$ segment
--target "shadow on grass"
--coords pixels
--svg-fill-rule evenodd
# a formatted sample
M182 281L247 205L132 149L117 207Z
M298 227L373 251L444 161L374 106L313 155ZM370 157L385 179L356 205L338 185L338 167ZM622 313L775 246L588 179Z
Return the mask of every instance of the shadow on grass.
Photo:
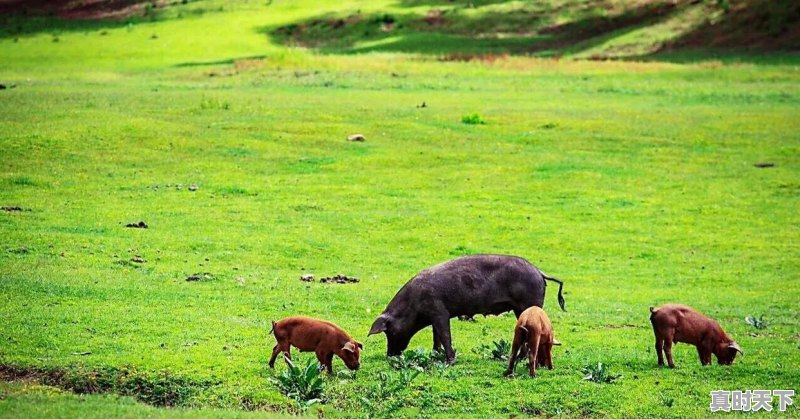
M679 50L695 50L694 57L699 57L703 48L710 48L710 55L715 58L720 50L737 51L741 58L757 49L784 51L800 50L800 3L753 0L739 2L713 24L704 16L703 21L685 25L685 34L675 29L674 39L666 42L636 39L633 43L603 48L606 43L671 19L682 19L689 8L701 12L701 16L720 11L722 6L691 1L660 1L631 3L625 8L614 2L589 2L577 1L554 5L542 2L521 5L495 1L399 0L399 6L409 8L430 7L427 11L405 11L394 13L356 13L348 15L327 14L277 27L263 27L258 29L284 45L308 47L329 54L343 54L373 52L399 52L437 55L462 54L559 56L565 54L578 54L600 47L592 59L631 58L642 60L658 60L660 55ZM644 56L641 51L657 51Z
M666 18L677 6L671 2L646 3L609 15L602 9L586 9L582 2L575 2L573 7L548 8L541 5L530 5L502 11L488 10L481 13L468 13L459 8L431 9L425 14L410 12L391 14L383 13L363 14L359 13L343 16L329 14L278 27L266 27L261 30L283 44L315 48L325 53L400 52L427 54L460 54L465 53L557 55L562 51L575 48L588 49L613 37L656 23ZM405 1L401 3L409 6L438 4L436 2ZM574 19L565 23L557 23L562 14L574 15Z
M175 64L174 67L182 68L185 67L200 67L209 66L226 65L230 65L234 64L238 61L247 60L262 60L268 57L265 55L256 55L250 56L238 57L220 60L213 61L197 62L187 62Z

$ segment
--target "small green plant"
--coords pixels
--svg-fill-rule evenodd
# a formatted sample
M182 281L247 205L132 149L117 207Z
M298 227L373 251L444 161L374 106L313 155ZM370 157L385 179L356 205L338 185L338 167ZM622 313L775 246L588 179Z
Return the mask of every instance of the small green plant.
M276 378L272 380L279 390L288 397L296 401L303 411L315 403L321 402L321 398L324 388L324 382L320 376L321 365L310 358L304 367L297 367L289 358L284 357L289 368Z
M407 369L402 369L396 374L390 374L383 372L379 372L377 384L369 386L361 391L362 396L357 399L363 410L370 412L370 417L394 417L396 412L406 404L408 396L408 389L411 384L419 375L422 371Z
M494 360L507 361L511 350L511 343L503 338L498 341L493 341L491 345L483 344L473 350L477 354L488 358Z
M389 357L388 360L391 367L397 370L407 370L411 369L419 371L435 369L443 369L447 367L446 354L440 351L434 351L428 352L420 347L414 350L408 350L398 356Z
M476 125L484 124L486 123L480 115L481 114L475 113L471 113L473 114L464 115L461 120L463 124Z
M759 317L752 316L747 316L745 319L746 323L752 326L757 329L766 329L767 325L765 319L764 321L764 316L763 314Z
M621 374L611 374L607 366L599 361L596 365L592 364L586 366L583 370L585 375L582 379L599 383L605 383L609 384L623 377Z
M230 110L230 103L226 101L222 101L218 99L212 98L204 98L200 101L200 110L213 110L217 109L222 110Z
M670 396L667 396L663 394L660 394L660 399L662 404L668 408L672 408L674 404L675 400L675 398Z

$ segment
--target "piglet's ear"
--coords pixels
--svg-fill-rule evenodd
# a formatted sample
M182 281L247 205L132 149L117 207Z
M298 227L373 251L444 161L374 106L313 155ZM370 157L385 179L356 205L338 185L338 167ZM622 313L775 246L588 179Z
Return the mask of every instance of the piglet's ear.
M358 349L363 349L363 344L360 342L356 341L356 345L360 348Z
M744 355L744 353L743 351L736 342L731 342L729 345L728 349L736 351Z
M370 332L369 330L368 336L379 333L387 331L388 319L383 315L382 315L376 319L372 326Z
M343 350L353 352L355 351L355 346L352 342L348 341L348 343L347 341L343 347Z

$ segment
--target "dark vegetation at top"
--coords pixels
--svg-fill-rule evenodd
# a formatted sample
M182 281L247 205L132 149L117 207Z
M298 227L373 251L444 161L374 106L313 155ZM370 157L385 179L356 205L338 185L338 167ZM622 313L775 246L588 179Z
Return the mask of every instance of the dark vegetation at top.
M65 32L82 32L117 28L122 26L165 18L167 15L165 11L174 9L174 13L169 13L170 17L180 18L186 16L201 14L212 11L202 7L185 7L200 0L88 0L80 1L58 0L54 1L38 0L0 0L0 38L16 38L50 32L54 34Z
M280 43L313 48L325 53L400 52L440 55L457 60L515 55L555 56L580 54L589 51L583 58L598 59L621 58L656 58L686 51L711 51L723 53L758 54L773 51L800 52L800 2L759 0L683 0L677 1L655 0L641 2L606 0L553 1L518 3L501 0L398 0L392 8L379 12L365 13L360 10L339 14L326 13L315 17L281 26L269 26L259 29ZM206 8L201 0L91 0L81 1L8 0L0 2L0 38L13 38L40 33L99 30L146 21L214 12L220 8ZM672 32L668 37L641 36L602 48L608 42L655 25L663 25L654 32ZM192 7L184 7L192 3L201 3Z

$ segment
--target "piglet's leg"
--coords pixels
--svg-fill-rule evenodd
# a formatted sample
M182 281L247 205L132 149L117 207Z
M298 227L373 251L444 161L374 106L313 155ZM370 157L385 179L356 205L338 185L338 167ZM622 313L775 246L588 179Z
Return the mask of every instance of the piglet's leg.
M332 374L332 363L333 355L332 353L328 353L321 351L317 351L316 354L318 360L320 364L324 367L328 374Z
M672 355L672 345L673 343L672 338L668 337L664 339L664 351L666 355L667 361L670 368L675 368Z
M523 333L521 329L517 328L515 331L514 339L513 340L511 353L509 359L509 363L507 369L504 374L505 376L509 376L513 375L516 362L518 357L520 356L524 346L524 338Z
M539 353L540 336L537 334L533 335L535 336L529 337L528 344L529 352L528 356L529 362L529 372L531 377L535 377L536 373L536 369Z
M709 349L699 346L697 347L701 365L705 366L711 364L711 352Z
M660 336L656 336L655 347L656 352L658 360L658 365L663 367L664 363L663 355L662 353L664 344L664 340Z
M269 367L274 369L274 365L277 355L281 352L280 347L277 343L273 349L271 359L270 357L269 363Z
M549 344L545 345L545 351L544 355L546 360L546 367L551 370L553 369L552 356L552 344Z

